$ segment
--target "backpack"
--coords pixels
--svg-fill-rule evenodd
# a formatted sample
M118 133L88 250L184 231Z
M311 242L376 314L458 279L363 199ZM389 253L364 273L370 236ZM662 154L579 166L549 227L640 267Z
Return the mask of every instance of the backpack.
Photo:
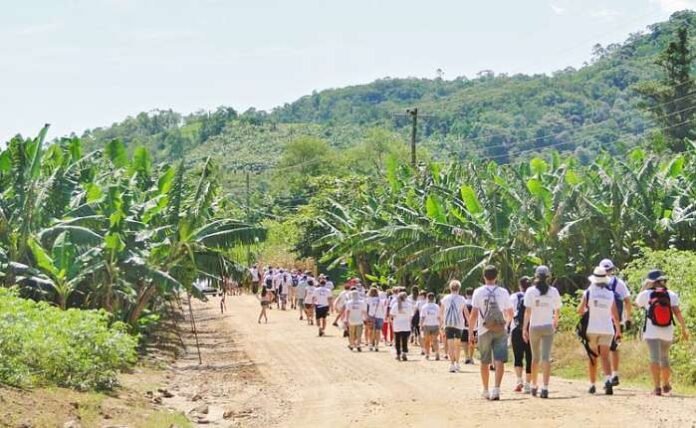
M646 311L646 326L647 324L647 319L651 320L654 326L661 327L667 327L674 323L670 297L666 288L660 288L651 292L650 296L648 309Z
M495 287L491 290L487 290L488 293L487 306L483 321L483 325L488 331L495 332L500 332L505 330L506 322L503 313L498 304L495 294L498 287Z
M267 278L266 276L265 282L266 288L270 288L269 289L273 287L273 280L269 275Z
M524 319L526 308L524 304L524 293L518 291L517 296L518 298L516 310L515 321L517 327L522 328L524 321Z
M618 278L614 276L611 281L607 285L607 289L613 292L614 296L615 304L618 310L619 320L622 320L624 306L624 302L620 295L616 291L616 287L618 283Z
M292 278L292 287L297 287L299 284L299 278L295 275L293 275Z

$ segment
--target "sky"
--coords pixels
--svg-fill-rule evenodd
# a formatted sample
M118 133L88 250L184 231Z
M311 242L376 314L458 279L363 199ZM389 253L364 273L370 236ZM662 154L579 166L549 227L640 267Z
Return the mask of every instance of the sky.
M589 58L593 44L622 42L628 35L667 18L675 10L696 9L696 0L348 0L21 0L0 0L0 143L18 133L33 137L45 122L51 124L49 139L110 124L142 111L171 108L184 113L230 105L240 111L253 107L266 111L317 90L366 83L382 77L435 77L437 68L443 70L446 80L461 76L474 77L480 70L491 69L498 73L547 73L570 66L580 67Z

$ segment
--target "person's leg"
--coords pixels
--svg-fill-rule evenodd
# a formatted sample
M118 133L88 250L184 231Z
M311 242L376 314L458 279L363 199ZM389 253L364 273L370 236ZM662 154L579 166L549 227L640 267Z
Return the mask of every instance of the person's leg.
M663 394L669 395L671 392L671 368L669 356L670 350L672 343L669 341L664 341L660 340L660 360L662 383L662 388Z
M525 344L522 337L521 329L514 329L511 334L511 339L513 352L514 364L514 368L517 378L517 386L516 391L519 392L522 390L523 374L523 361L525 353Z
M507 361L508 357L507 342L507 336L505 332L502 332L495 335L492 345L493 349L493 354L495 362L495 387L498 393L501 385L504 373L504 365Z
M355 345L355 340L356 330L355 326L349 326L349 337L348 335L349 347L352 349Z
M484 394L488 394L489 388L490 366L492 360L492 350L491 346L490 333L486 333L478 337L478 342L480 357L480 372Z
M356 327L356 336L355 347L356 345L360 352L362 343L361 342L363 334L363 328L364 328L362 324L361 324L357 326Z
M458 365L459 363L460 358L461 342L461 331L459 334L455 335L455 337L451 344L450 344L453 349L452 350L452 354L453 358L452 362Z
M551 330L546 332L542 337L541 346L541 360L543 379L543 383L542 390L548 391L548 388L550 380L550 371L551 366L550 361L554 335L553 329L549 329Z
M537 329L530 328L529 335L529 341L531 349L532 360L531 367L531 377L532 391L534 395L534 393L538 387L538 378L539 364L541 360L541 335L535 330Z
M620 354L618 348L615 350L610 352L611 360L611 374L613 378L618 377L619 373Z
M648 349L649 353L650 365L649 365L655 391L661 388L661 381L660 376L661 372L660 361L660 350L659 341L655 339L647 339L646 342Z
M396 336L394 345L396 350L397 359L399 359L401 355L402 350L401 345L401 332L396 332L395 334Z
M439 332L436 332L431 335L432 350L436 355L436 359L439 359L440 352L439 351Z

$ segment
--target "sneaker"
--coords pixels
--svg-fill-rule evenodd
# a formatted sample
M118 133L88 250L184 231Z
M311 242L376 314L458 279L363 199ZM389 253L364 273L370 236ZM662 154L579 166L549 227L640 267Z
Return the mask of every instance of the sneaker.
M531 394L534 398L535 397L537 396L538 388L536 387L532 387L531 390Z
M488 400L490 400L490 393L487 391L483 391L481 395L482 398Z
M525 383L524 385L523 392L525 394L531 394L531 385L529 383Z
M613 395L613 385L612 381L607 381L604 386L605 394L606 395Z
M406 354L402 354L402 358L401 356L402 361L407 361L407 356Z
M353 351L354 348L350 345L348 347L349 350Z
M518 393L523 391L523 385L522 383L518 383L514 389L515 390L513 391Z
M656 396L663 396L662 389L658 387L654 389L654 390L651 394L651 395Z
M473 365L474 363L473 359L466 359L464 364L467 365Z
M362 351L361 347L357 347L357 351L359 352L363 352Z
M401 356L399 355L397 355L396 358L397 361L401 361Z
M424 356L425 354L425 352L423 351L421 351L421 356Z
M430 355L425 355L425 360L428 361L430 360Z
M549 395L548 392L548 390L544 389L542 389L539 396L543 399L547 399Z
M672 389L671 385L664 385L662 388L662 396L671 396L672 390Z
M454 363L450 364L449 371L451 373L456 373L456 369L454 364L452 364Z
M379 348L378 347L374 347L374 352L379 352Z
M335 322L331 324L334 325L332 326L338 327L338 322Z
M438 361L440 360L440 355L438 354L440 353L436 354L435 360Z
M591 385L589 389L588 388L588 393L591 394L595 394L596 392L596 387L595 385Z
M460 371L460 367L459 363L454 363L455 368L456 372L459 372Z
M492 401L499 401L500 399L500 393L498 389L497 388L493 388L495 389L491 390L490 397L489 399Z
M611 382L612 386L619 386L620 384L619 378L618 375L612 377Z

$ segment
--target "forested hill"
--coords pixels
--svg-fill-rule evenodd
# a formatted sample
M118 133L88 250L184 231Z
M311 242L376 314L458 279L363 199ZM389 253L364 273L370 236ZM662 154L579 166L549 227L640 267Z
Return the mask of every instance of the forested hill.
M641 100L634 88L638 83L663 77L655 63L657 56L674 36L678 27L687 25L691 34L696 34L696 12L684 11L673 14L669 21L652 25L646 31L632 34L624 43L595 47L586 66L579 69L568 68L549 75L505 75L486 71L473 78L440 79L386 78L367 84L317 92L275 109L270 113L253 110L240 114L231 108L223 107L212 113L202 112L184 116L171 111L142 113L106 128L98 128L85 132L86 141L98 145L117 137L131 146L144 145L152 149L159 161L178 158L185 152L191 161L210 155L226 154L220 161L230 169L254 164L261 168L275 163L285 143L302 136L323 138L336 147L350 147L361 141L369 128L383 127L407 138L410 119L405 114L405 108L418 107L421 114L419 130L423 145L437 158L485 157L503 162L547 148L577 151L582 158L603 147L611 152L631 143L655 126L644 109L638 108Z

